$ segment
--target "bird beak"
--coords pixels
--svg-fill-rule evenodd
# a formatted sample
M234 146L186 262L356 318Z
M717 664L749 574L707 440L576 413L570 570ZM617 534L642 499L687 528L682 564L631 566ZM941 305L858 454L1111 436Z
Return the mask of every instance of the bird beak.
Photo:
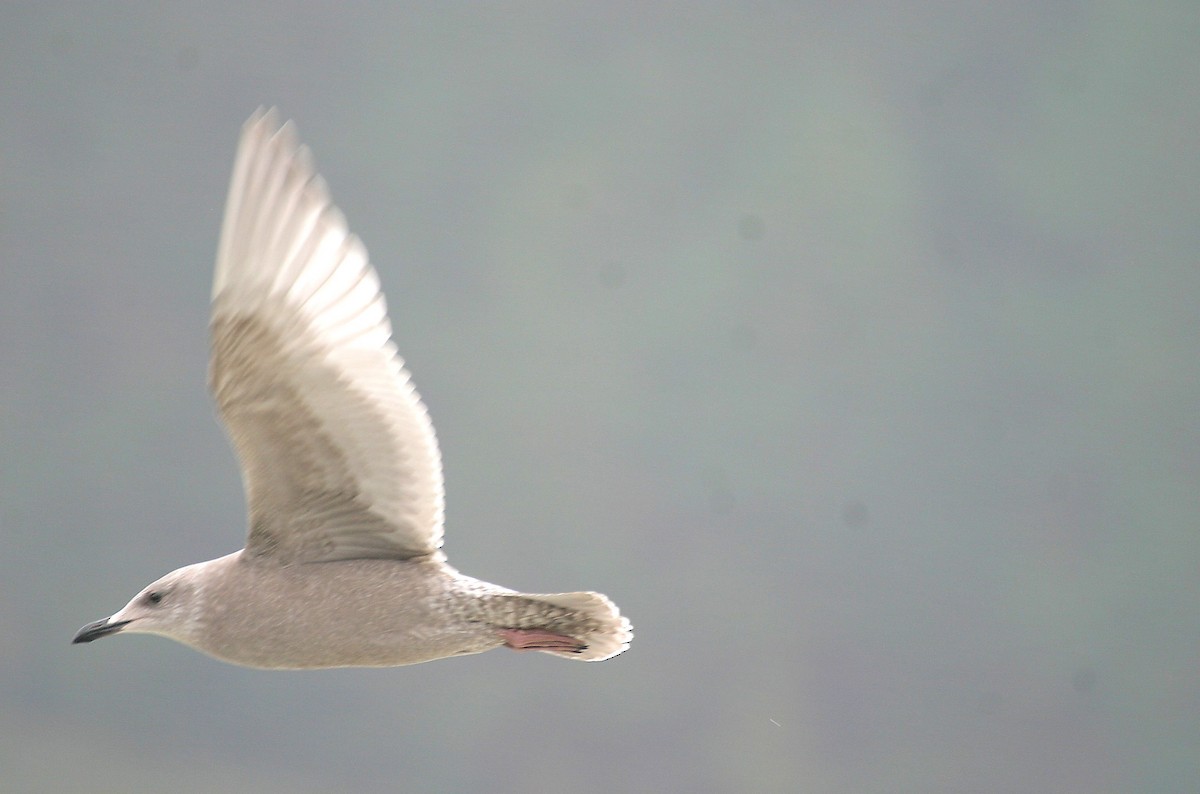
M131 621L127 620L119 621L113 621L108 617L85 625L81 628L72 640L72 644L86 643L118 632Z

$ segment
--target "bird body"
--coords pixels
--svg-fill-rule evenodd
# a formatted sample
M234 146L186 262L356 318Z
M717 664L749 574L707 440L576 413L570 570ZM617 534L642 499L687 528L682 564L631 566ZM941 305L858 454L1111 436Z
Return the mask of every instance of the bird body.
M351 666L380 667L412 664L446 657L478 653L506 644L496 628L553 630L582 639L596 653L603 644L603 636L592 637L604 624L604 612L612 607L599 595L567 608L542 600L556 596L529 596L466 576L440 560L426 558L406 561L378 559L280 565L271 560L257 561L241 552L181 568L148 587L133 604L133 611L147 610L145 633L162 633L224 661L256 668L297 669ZM600 612L598 621L588 617L588 602ZM164 622L169 628L163 631L152 628L153 622ZM146 597L152 592L158 597L153 604ZM311 566L321 566L317 576Z
M444 502L440 453L429 417L396 353L379 280L360 241L350 233L290 124L280 125L273 111L259 111L245 124L234 169L217 258L212 297L210 387L242 468L249 523L246 548L230 555L178 569L146 587L115 615L82 627L74 642L86 642L120 632L161 634L233 664L276 669L404 665L504 646L584 660L604 660L627 649L632 627L607 597L597 593L523 594L461 574L447 563L442 547Z

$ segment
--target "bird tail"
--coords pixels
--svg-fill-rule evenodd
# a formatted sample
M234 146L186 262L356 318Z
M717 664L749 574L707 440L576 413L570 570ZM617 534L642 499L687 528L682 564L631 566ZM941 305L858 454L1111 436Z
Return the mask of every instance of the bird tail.
M569 611L570 634L587 647L577 651L544 650L546 652L563 658L585 661L601 661L620 654L628 648L633 635L632 626L629 620L621 615L616 605L605 595L594 592L574 592L551 594L523 594L523 598L546 603Z

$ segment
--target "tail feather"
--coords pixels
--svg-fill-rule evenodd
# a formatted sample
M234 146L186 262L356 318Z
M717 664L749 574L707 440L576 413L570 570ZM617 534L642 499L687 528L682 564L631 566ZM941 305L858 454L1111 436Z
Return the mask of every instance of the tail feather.
M632 626L629 620L621 615L616 605L604 595L596 592L574 592L551 594L523 594L523 598L546 603L573 612L571 621L575 625L570 633L587 646L580 652L544 651L563 658L585 661L601 661L620 654L628 648L633 636Z

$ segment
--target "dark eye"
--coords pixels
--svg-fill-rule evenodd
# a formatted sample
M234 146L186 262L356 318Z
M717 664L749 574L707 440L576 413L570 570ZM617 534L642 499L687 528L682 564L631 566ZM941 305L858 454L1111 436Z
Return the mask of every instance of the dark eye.
M163 596L161 592L157 591L152 591L147 594L146 598L150 603L155 604L159 604L161 601Z

